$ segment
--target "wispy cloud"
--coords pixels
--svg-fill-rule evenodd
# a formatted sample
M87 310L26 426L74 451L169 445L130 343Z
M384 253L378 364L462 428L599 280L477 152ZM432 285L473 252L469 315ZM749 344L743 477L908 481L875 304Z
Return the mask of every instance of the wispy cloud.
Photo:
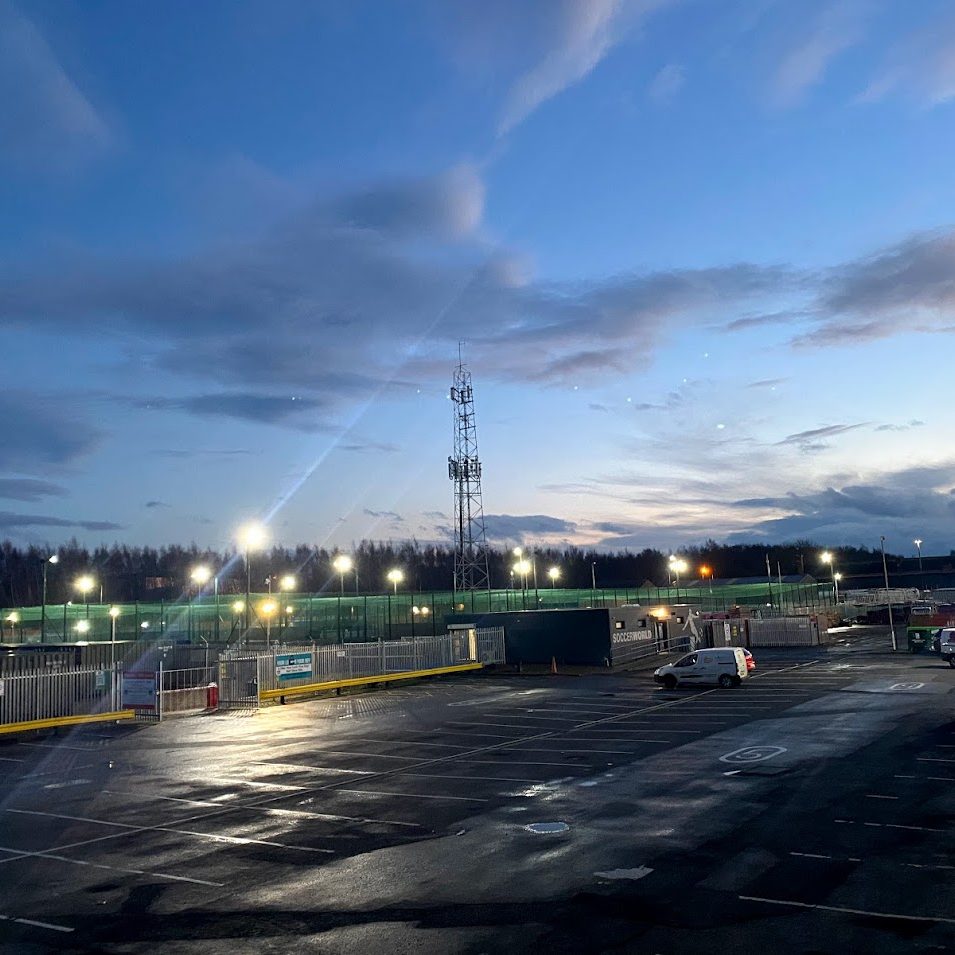
M62 497L68 494L67 490L62 486L43 480L27 478L0 478L0 498L30 502L49 497Z
M541 105L587 77L619 42L644 18L673 0L560 0L540 5L544 13L556 27L556 35L552 45L538 62L515 81L508 93L499 119L498 134L504 135L522 122Z
M859 3L851 2L837 2L827 6L809 23L808 31L797 37L796 41L781 57L772 79L772 93L775 104L782 107L792 106L800 102L811 88L821 83L834 59L857 42L862 33Z
M489 514L485 516L485 529L489 541L512 543L519 543L530 537L539 538L543 536L563 535L564 536L573 534L577 527L576 523L552 516L539 514L529 515Z
M34 527L65 528L75 528L91 531L121 530L124 526L110 521L92 520L79 520L62 518L43 515L18 514L6 511L0 511L0 530L16 530Z
M61 65L49 44L33 23L8 0L0 0L0 140L0 162L37 169L63 169L98 155L114 142L111 130L99 112Z
M905 95L928 107L938 106L955 99L955 17L950 14L946 18L932 20L929 24L920 26L897 42L882 65L856 100L860 103L876 103L894 94Z
M820 450L829 446L823 440L866 427L866 422L856 424L840 424L821 427L802 431L788 435L777 443L777 446L794 445L803 450L810 451Z

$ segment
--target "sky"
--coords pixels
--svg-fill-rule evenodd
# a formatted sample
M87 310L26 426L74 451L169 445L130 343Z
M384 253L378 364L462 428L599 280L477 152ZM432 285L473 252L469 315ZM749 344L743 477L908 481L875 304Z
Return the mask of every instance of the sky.
M955 547L955 407L944 395L955 352L955 12L946 0L302 0L167 2L0 0L0 536L18 543L230 544L243 521L267 520L273 541L346 548L359 539L449 541L453 407L447 396L460 345L473 379L489 543L673 550L702 540L868 546L946 554Z

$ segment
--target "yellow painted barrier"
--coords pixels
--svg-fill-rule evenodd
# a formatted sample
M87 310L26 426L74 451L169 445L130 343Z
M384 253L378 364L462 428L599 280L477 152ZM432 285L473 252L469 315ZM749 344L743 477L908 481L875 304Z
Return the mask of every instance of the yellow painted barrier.
M479 670L483 668L482 663L470 663L444 667L372 676L352 678L263 691L259 698L264 701L278 699L291 696L309 694L342 688L389 682Z
M122 710L103 713L71 716L57 717L0 725L0 734L5 734L84 724L89 723L135 719L135 710Z

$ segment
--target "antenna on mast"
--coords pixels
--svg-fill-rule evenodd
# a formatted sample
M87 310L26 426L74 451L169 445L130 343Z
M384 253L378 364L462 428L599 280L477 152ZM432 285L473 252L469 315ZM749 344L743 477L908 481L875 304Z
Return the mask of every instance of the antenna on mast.
M455 486L455 524L454 591L489 590L489 573L481 485L481 465L478 455L473 392L470 372L463 363L463 342L458 342L459 359L449 396L454 404L454 434L453 455L448 457L448 473Z

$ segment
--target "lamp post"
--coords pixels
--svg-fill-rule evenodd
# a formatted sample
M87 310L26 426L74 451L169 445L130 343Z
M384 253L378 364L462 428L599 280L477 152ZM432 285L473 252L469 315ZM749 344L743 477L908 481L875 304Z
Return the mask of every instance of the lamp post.
M824 551L820 556L820 558L824 563L828 563L832 574L834 597L835 603L838 603L838 584L836 576L834 561L834 554L828 551Z
M60 561L58 555L54 553L43 560L41 616L41 643L45 643L46 627L47 582L47 578L48 568L50 564L56 564Z
M675 577L677 594L677 603L679 600L679 590L680 574L684 572L688 569L688 565L687 561L672 554L669 560L669 567Z
M892 641L892 647L894 652L898 650L897 640L894 629L891 600L889 593L889 582L885 549L885 538L883 534L880 539L882 558L888 613L888 617Z
M913 542L917 549L918 560L919 568L920 586L924 591L925 587L923 568L921 551L922 539L915 539Z
M115 669L115 649L116 623L117 619L120 614L120 608L116 606L111 606L108 611L110 618L110 664L111 670Z
M549 579L550 577L552 589L556 588L556 582L560 576L560 568L554 566L549 568L547 572Z
M197 586L197 597L201 597L201 593L202 589L208 582L212 576L212 573L208 566L202 565L194 567L190 574L190 580ZM193 605L193 601L190 600L189 610L190 638L192 637ZM218 603L217 596L217 577L216 580L216 603Z
M249 523L240 529L238 537L240 545L243 549L246 569L245 616L245 630L249 630L251 626L251 568L250 555L252 551L260 549L264 545L266 538L265 528L256 523Z
M11 611L5 620L10 624L11 633L11 637L15 638L16 632L16 626L20 619L20 615L15 611ZM21 635L22 637L22 630Z
M89 595L96 586L96 581L91 575L85 574L77 578L75 582L75 587L85 599L86 605L86 618L89 619Z
M835 591L835 601L838 606L839 600L839 582L843 576L841 572L837 572L833 574L834 587Z
M389 581L393 584L395 598L397 594L397 586L404 578L404 572L399 568L394 568L389 570L386 576ZM391 607L392 601L392 595L388 594L388 625L389 639L392 635L392 611Z
M709 594L712 595L713 591L712 587L713 571L709 566L705 564L700 567L699 571L702 578L709 581L708 590Z
M276 611L277 605L273 600L266 600L260 605L260 610L265 620L266 640L266 649L270 649L271 617Z
M515 563L514 568L514 572L520 576L522 585L522 607L526 609L527 576L531 571L532 567L530 562L522 558Z
M291 595L295 590L297 586L297 580L295 576L291 574L284 574L279 581L279 588L283 593ZM291 615L294 611L294 605L288 604L285 608L285 614L284 625L287 629L289 625L289 620ZM280 631L284 622L280 620Z

